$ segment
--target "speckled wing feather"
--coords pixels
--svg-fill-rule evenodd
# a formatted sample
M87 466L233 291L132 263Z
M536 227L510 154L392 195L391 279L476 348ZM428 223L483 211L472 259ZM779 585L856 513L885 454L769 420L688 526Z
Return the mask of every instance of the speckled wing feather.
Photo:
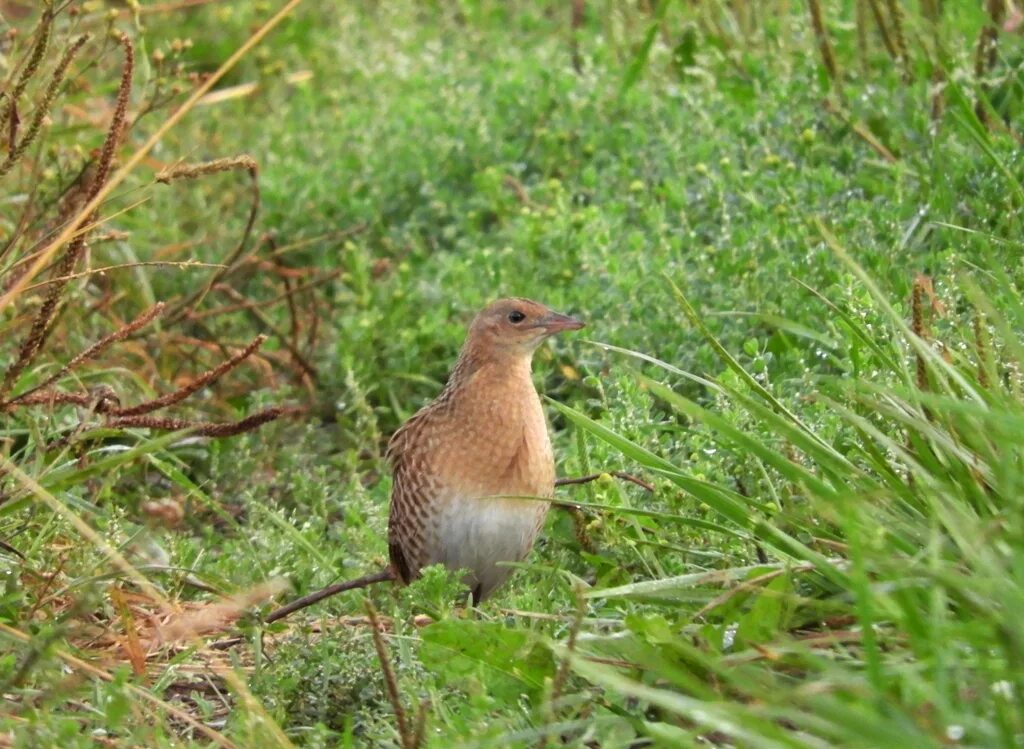
M386 456L393 468L393 483L388 528L390 561L400 579L407 584L415 578L422 564L427 532L426 520L431 501L438 488L429 468L421 435L430 432L440 419L437 411L439 404L434 402L415 414L393 435L389 443Z

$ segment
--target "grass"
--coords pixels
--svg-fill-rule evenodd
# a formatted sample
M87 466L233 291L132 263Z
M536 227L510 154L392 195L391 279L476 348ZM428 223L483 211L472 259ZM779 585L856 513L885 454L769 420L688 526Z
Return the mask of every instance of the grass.
M69 281L45 344L4 395L23 393L160 301L165 313L59 377L55 386L85 400L3 408L0 435L0 573L0 681L4 697L0 741L15 746L403 746L422 714L426 746L1016 746L1024 735L1020 498L1024 426L1019 170L1020 38L1003 33L992 68L977 68L975 44L991 21L981 8L948 2L936 24L908 3L899 18L907 61L892 60L870 14L861 48L854 1L820 7L838 71L830 80L805 3L765 3L588 4L579 29L561 4L512 3L299 5L168 132L100 206L101 224L75 269L124 266ZM562 490L583 513L552 512L542 540L502 593L471 617L458 610L459 584L437 569L409 588L368 590L387 632L373 637L362 595L345 594L265 628L257 617L282 600L383 567L389 479L382 455L388 434L440 389L473 311L504 294L526 295L586 318L589 328L539 351L534 370L548 401L560 476L624 469L654 482L655 493L609 479ZM171 10L95 3L56 16L51 44L19 102L23 134L61 53L81 31L92 33L50 106L50 119L0 190L0 294L19 273L33 246L72 217L75 180L107 133L124 55L110 31L126 31L137 52L121 164L280 6L215 2ZM45 291L30 286L0 308L0 370L10 371ZM256 194L242 160L237 168L158 185L159 170L247 154L257 163ZM0 71L11 82L31 50L38 10L6 37ZM118 422L117 409L189 391L142 422ZM218 439L199 434L281 406L260 428ZM190 383L234 355L237 362L193 392ZM156 622L177 637L147 655ZM224 651L203 646L238 630L244 640ZM890 3L879 3L887 35L897 35ZM255 198L259 210L252 234L240 246ZM404 707L405 736L399 731L392 688ZM260 333L269 337L258 351L237 355Z

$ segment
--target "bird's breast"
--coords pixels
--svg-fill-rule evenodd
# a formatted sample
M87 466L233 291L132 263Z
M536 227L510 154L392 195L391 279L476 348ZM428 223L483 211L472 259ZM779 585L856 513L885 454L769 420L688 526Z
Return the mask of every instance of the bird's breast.
M451 421L459 426L437 444L433 455L434 469L450 488L468 496L510 496L521 495L547 497L553 493L554 465L552 449L543 410L531 382L527 381L528 387L513 393L493 392L487 396L459 403Z

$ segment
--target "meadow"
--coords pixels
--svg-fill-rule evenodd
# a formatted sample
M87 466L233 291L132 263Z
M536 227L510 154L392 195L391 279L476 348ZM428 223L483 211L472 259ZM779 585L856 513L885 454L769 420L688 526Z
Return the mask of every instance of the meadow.
M23 747L821 747L1019 747L1024 740L1024 385L1021 132L1024 50L1013 3L874 0L315 2L0 1L0 746ZM407 589L387 584L340 595L267 623L274 608L323 586L380 570L387 564L388 436L441 389L473 314L491 299L525 295L588 322L585 331L551 340L533 361L562 478L601 474L597 481L561 486L539 544L498 595L469 611L457 576L433 568Z

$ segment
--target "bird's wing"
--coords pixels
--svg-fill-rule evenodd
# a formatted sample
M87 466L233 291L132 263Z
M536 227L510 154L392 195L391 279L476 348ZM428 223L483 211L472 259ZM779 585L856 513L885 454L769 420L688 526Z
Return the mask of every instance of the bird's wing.
M425 542L427 512L437 488L433 479L426 453L429 446L423 439L425 433L429 433L437 415L425 408L413 416L392 436L385 454L393 468L393 481L388 528L390 561L403 582L409 583L421 568Z

